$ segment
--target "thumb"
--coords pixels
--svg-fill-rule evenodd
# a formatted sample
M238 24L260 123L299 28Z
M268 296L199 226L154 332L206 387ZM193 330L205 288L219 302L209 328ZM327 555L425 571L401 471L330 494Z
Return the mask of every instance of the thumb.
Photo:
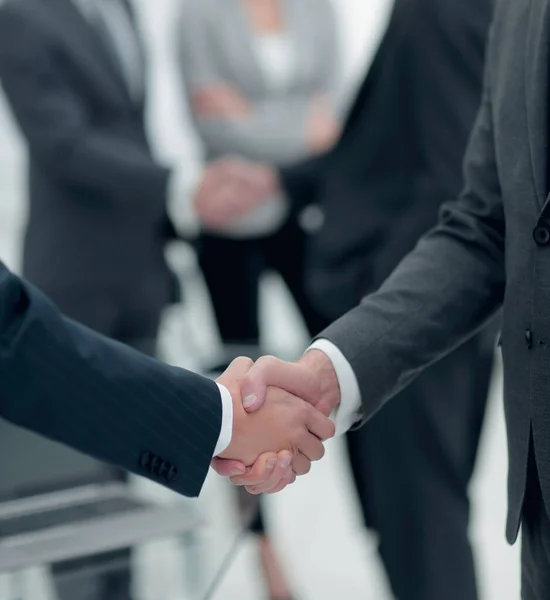
M265 402L267 387L271 386L279 388L312 404L316 405L320 398L320 388L315 376L305 366L286 362L271 356L267 356L259 359L244 376L241 383L241 391L243 399L243 405L248 412L253 412L259 410Z
M248 471L244 464L238 461L230 459L214 458L211 463L211 467L220 475L226 477L231 477L244 474Z

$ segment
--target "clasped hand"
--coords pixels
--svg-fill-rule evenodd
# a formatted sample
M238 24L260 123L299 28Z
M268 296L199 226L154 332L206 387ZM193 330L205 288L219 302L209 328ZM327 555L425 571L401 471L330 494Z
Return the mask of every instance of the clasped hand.
M272 357L265 357L254 363L248 358L238 358L217 381L229 390L233 399L234 412L232 441L230 445L211 465L220 474L228 477L236 485L244 485L251 494L276 493L295 481L297 475L304 475L311 470L311 462L319 460L324 456L323 441L334 436L335 428L328 416L339 401L340 396L338 382L331 363L323 353L315 350L309 352L296 363L288 363Z

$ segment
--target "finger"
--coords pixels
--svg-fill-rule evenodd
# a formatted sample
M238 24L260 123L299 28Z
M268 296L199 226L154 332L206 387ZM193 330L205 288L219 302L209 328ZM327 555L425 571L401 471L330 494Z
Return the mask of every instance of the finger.
M291 470L279 483L276 487L269 491L265 494L275 494L280 492L284 490L287 486L292 484L296 478L295 474Z
M323 444L316 436L308 432L302 436L302 438L298 444L297 450L303 454L311 461L317 461L324 457L325 451Z
M238 475L244 475L247 471L247 467L242 463L238 461L234 460L224 459L218 458L214 458L211 463L211 467L220 475L226 477L230 477Z
M312 407L309 411L306 424L309 431L321 440L326 440L335 436L335 424L328 418L318 410ZM253 368L252 366L248 373ZM242 387L241 392L242 394Z
M319 384L311 371L301 365L282 361L274 357L267 356L259 359L250 369L242 380L241 391L243 398L243 405L248 412L253 412L259 409L265 401L267 387L272 386L280 388L314 405L319 399L321 395Z
M292 462L292 466L293 472L297 475L304 475L308 473L311 469L311 462L305 455L301 453L297 453L294 457Z
M247 469L246 473L240 475L230 477L231 484L242 486L243 485L253 486L261 484L268 480L277 464L278 464L278 454L274 452L269 452L260 456L251 467Z
M273 470L269 478L263 483L253 486L247 486L247 488L252 494L256 495L268 492L271 490L276 488L280 484L282 480L290 478L292 471L290 467L292 460L292 454L286 450L279 458L276 466Z

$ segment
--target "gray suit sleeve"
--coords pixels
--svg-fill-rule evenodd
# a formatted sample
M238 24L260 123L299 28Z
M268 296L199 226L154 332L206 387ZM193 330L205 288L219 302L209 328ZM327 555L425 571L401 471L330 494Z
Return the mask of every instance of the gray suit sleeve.
M45 39L13 5L7 4L0 8L0 36L2 47L0 53L0 79L14 115L26 139L31 154L49 175L65 185L97 191L114 202L138 204L142 210L150 210L155 216L164 210L166 188L169 174L168 170L158 165L140 144L134 144L111 130L91 123L85 105L60 76L49 41Z
M330 326L320 337L328 338L339 347L350 362L357 376L362 394L365 418L369 417L391 397L412 381L421 371L460 344L485 324L498 309L503 301L505 282L504 247L505 220L495 156L490 90L487 84L482 103L469 144L465 161L465 187L458 201L444 205L438 226L422 239L412 253L408 255L377 293L365 298L361 305Z
M277 164L290 164L306 157L310 152L307 145L306 128L313 90L302 90L254 102L252 115L248 119L193 118L208 155L237 154L257 160ZM213 29L209 24L206 4L196 3L187 8L182 15L178 29L179 59L183 81L188 94L210 85L226 83L216 52L217 47ZM326 78L315 83L319 88L318 93L325 92L332 95L334 85L335 57L331 55L329 63L323 71Z

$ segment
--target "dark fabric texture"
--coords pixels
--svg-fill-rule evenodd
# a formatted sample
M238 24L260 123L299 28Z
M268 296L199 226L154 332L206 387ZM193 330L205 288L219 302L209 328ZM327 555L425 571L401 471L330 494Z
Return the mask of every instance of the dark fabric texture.
M197 496L205 479L221 427L221 403L218 388L211 380L178 368L168 366L107 338L63 317L44 295L31 285L16 277L0 265L0 417L14 424L69 446L102 461L148 478L186 496Z
M435 224L441 203L457 195L462 185L461 165L469 134L480 102L486 37L492 13L491 0L456 2L449 0L397 0L386 32L367 75L360 88L347 118L341 140L331 152L281 172L282 180L296 210L308 204L318 204L324 212L324 224L312 238L309 247L308 286L318 309L333 319L355 306L363 295L378 288L405 254L414 247L419 237Z
M426 368L472 336L502 307L502 348L504 363L504 396L509 448L509 506L507 537L512 543L517 537L527 475L529 433L532 428L543 498L550 502L550 370L547 363L550 344L550 206L548 198L548 87L550 31L550 3L546 0L533 0L528 3L498 2L487 53L487 67L483 98L465 156L465 186L458 198L443 205L438 224L401 263L377 293L366 297L361 304L321 334L338 345L352 364L361 387L365 419L373 415L383 404L412 381Z
M165 284L173 279L164 260L164 245L175 234L166 214L165 206L169 171L153 160L146 137L144 122L144 102L131 99L121 74L99 34L70 0L9 0L0 6L0 81L16 121L28 145L29 155L27 188L29 208L23 251L23 273L49 295L71 282L75 286L87 284L99 289L118 284L136 289L143 280L170 290L163 303L170 302L176 289Z
M547 509L543 501L534 451L532 445L529 453L528 478L522 522L522 561L521 578L522 600L545 600L550 597L550 522Z
M470 510L468 487L473 472L484 415L494 355L493 344L485 342L485 335L476 337L424 373L406 390L402 392L362 428L347 434L347 441L353 474L367 526L379 535L379 551L396 598L404 600L474 600L478 597L473 556L468 537Z
M330 153L282 172L282 179L296 211L306 204L319 204L325 215L324 224L309 243L308 285L315 306L325 315L336 318L359 303L364 294L377 289L423 234L436 224L438 209L445 200L459 194L462 184L462 159L481 99L486 38L491 18L491 1L397 0L383 39L350 111L341 140ZM469 514L468 484L473 471L490 380L496 333L494 329L485 331L425 373L363 428L348 434L348 448L354 479L367 525L379 534L379 551L395 595L402 600L477 600L474 562L468 536ZM354 339L360 340L372 323L366 318L360 329L341 331L334 339L344 349ZM373 378L378 376L374 368L361 389L368 400ZM355 369L364 368L355 360Z

